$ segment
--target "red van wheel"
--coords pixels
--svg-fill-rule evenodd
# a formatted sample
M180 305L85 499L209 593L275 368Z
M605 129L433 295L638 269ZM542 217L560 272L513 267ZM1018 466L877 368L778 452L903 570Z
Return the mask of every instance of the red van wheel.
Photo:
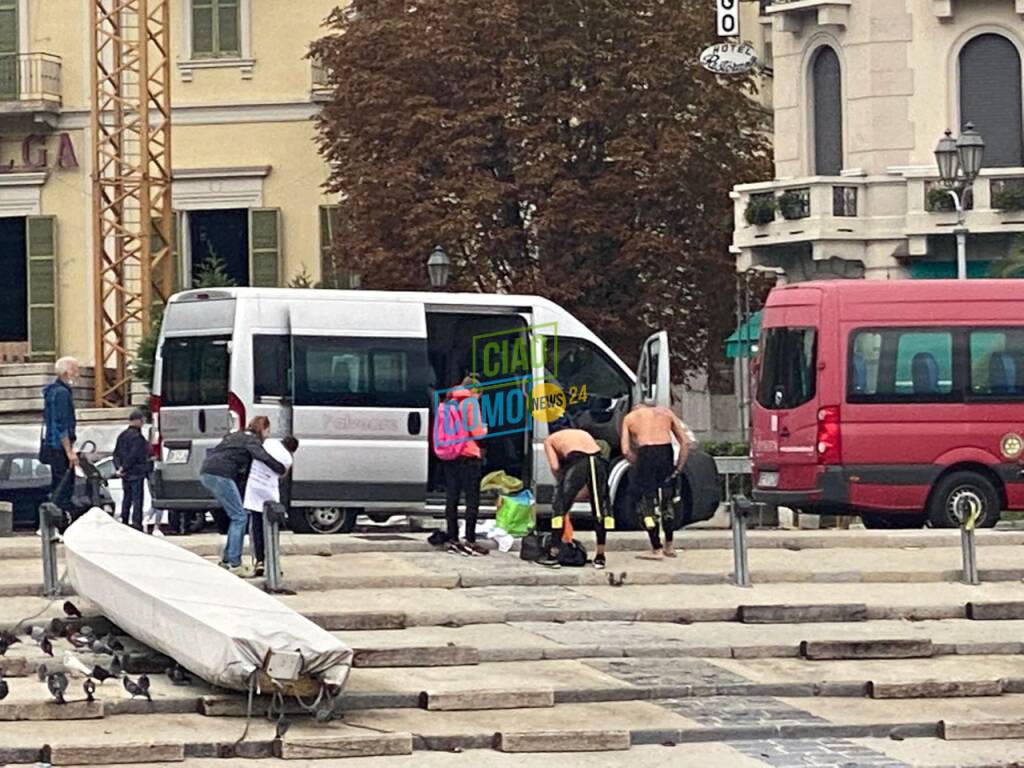
M929 523L936 528L955 528L961 525L956 511L965 505L978 504L982 510L977 523L977 527L992 527L998 522L1000 515L999 496L992 482L982 475L969 471L958 471L942 477L933 490L928 507Z

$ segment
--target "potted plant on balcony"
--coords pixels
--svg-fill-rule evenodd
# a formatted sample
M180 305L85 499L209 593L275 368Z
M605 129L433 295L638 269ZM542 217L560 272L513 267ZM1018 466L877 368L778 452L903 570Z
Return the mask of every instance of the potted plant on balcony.
M1020 211L1024 210L1024 186L1017 184L1005 185L1001 188L993 191L991 199L991 205L993 209L1004 211Z
M766 225L774 220L776 211L778 206L774 195L752 195L749 200L746 207L744 217L748 224L759 226Z
M955 210L955 205L951 195L946 187L938 186L934 186L928 189L926 196L926 210L930 212L951 212Z
M787 190L778 197L778 208L785 219L790 220L802 218L808 214L806 197L800 191L794 190Z

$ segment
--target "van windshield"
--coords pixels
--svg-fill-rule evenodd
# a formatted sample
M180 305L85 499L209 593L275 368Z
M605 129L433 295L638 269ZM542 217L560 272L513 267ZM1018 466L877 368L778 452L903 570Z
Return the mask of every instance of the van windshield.
M161 353L162 367L161 390L161 404L169 407L180 406L225 405L228 399L230 353L229 348L230 336L201 336L197 337L171 337L164 340Z
M760 380L757 387L757 402L765 408L776 410L793 408L809 402L815 396L816 384L816 328L770 328L765 330L762 341L762 352Z

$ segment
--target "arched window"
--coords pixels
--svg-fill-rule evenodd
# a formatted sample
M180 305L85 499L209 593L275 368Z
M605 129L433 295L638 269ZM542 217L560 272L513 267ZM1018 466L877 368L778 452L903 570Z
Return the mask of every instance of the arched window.
M1005 37L997 34L982 34L970 40L963 48L959 56L960 106L961 127L969 122L973 122L985 141L984 166L1018 167L1024 165L1022 153L1022 116L1021 61L1015 45Z
M826 46L819 49L813 59L811 72L813 107L814 171L816 175L839 175L843 164L842 116L842 101L840 63L837 55L831 47Z

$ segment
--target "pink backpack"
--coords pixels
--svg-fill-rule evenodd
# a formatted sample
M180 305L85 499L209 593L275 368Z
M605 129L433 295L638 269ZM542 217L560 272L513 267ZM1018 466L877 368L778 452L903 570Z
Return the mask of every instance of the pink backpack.
M458 404L454 402L445 402L438 408L434 427L433 444L435 454L441 461L451 461L461 457L466 442L472 438L466 427Z

